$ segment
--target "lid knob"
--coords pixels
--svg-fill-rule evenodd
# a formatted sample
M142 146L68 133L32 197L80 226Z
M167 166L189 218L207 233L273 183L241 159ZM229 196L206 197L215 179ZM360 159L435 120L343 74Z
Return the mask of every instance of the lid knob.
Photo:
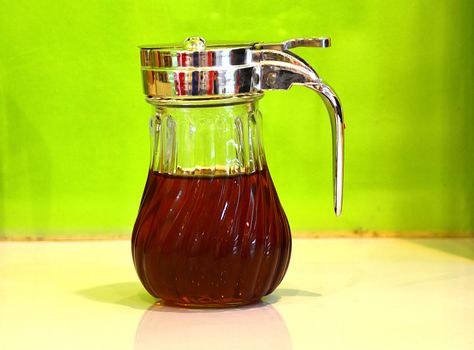
M200 51L205 49L206 47L206 42L204 38L200 37L189 37L185 39L184 43L184 47L186 50L193 51Z

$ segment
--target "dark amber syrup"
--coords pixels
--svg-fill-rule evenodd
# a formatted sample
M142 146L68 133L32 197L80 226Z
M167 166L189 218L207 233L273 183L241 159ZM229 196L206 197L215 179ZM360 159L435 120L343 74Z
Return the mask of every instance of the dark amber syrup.
M281 281L287 269L291 251L290 229L267 168L254 173L229 176L173 176L150 171L133 233L132 250L135 266L141 281L150 294L161 299L166 303L187 306L231 306L255 302L275 289Z

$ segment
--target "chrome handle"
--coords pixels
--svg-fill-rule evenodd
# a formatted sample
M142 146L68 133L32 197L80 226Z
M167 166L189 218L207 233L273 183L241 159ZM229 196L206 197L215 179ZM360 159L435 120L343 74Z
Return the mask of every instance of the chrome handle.
M304 85L317 92L321 97L330 115L332 131L333 151L333 168L334 206L335 214L339 216L342 210L343 188L344 156L344 130L345 126L343 117L342 108L339 99L333 90L328 85L321 83L306 83Z
M344 130L345 126L341 104L338 97L331 87L323 83L314 69L300 57L287 50L298 46L317 47L325 48L330 46L330 39L326 38L305 38L303 39L291 39L282 43L274 44L255 44L254 59L256 62L260 62L259 88L263 90L277 90L288 89L294 85L303 85L308 87L318 93L323 100L330 115L332 131L333 149L333 175L334 207L335 213L338 217L342 211L343 189L344 155Z

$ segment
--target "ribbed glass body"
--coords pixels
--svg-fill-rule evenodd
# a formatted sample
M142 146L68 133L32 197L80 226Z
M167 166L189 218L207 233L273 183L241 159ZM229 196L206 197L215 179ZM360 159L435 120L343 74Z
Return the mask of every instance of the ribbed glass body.
M190 176L203 175L207 176L224 175L248 174L263 169L265 162L261 133L261 115L257 108L257 101L251 100L246 102L215 105L199 105L195 107L183 106L168 106L158 105L155 117L151 119L151 134L152 140L151 169L156 172L169 175Z
M132 239L133 258L137 272L144 286L152 294L170 305L217 307L251 303L272 292L282 280L288 266L291 249L290 229L266 165L261 133L261 115L257 107L258 94L251 99L223 101L212 105L200 103L189 105L156 104L156 114L151 123L152 140L150 169Z

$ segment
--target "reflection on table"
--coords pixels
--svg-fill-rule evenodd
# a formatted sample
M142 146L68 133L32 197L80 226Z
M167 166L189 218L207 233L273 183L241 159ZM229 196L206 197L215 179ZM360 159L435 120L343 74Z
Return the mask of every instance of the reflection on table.
M224 309L183 309L156 304L151 306L144 314L139 323L135 336L134 350L154 349L240 349L270 349L275 350L292 348L290 336L284 320L275 308L265 303L243 307Z

